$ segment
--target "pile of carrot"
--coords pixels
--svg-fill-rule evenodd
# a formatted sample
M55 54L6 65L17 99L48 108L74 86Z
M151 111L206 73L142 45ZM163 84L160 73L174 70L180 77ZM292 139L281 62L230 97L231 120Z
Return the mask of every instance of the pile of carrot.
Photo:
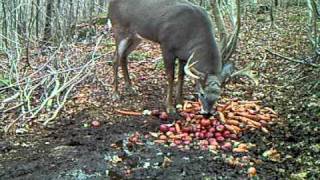
M220 122L224 123L226 128L232 132L237 134L243 131L250 129L259 129L266 133L270 133L266 126L273 123L273 122L277 117L277 113L272 109L267 107L263 107L259 105L260 101L231 101L226 104L220 104L217 106L218 118Z

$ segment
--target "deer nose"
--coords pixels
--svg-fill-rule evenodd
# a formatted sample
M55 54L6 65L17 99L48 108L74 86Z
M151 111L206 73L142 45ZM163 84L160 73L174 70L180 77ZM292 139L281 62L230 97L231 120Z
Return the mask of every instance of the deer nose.
M205 110L202 108L200 112L201 115L206 115L208 116L212 115L216 115L217 113L217 112L213 110L208 110L210 111Z

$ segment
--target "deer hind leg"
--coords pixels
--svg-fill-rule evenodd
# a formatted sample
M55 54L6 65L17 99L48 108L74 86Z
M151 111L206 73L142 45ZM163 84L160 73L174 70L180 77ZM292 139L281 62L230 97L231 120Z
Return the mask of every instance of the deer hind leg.
M124 52L128 45L128 37L127 33L124 32L117 28L114 28L115 32L114 30L116 45L116 50L114 55L113 64L113 73L114 77L113 84L113 91L112 98L113 100L117 100L120 99L120 94L118 89L119 79L118 75L119 69L119 65L121 64L121 60L123 57Z
M175 109L173 105L173 98L174 80L175 60L175 56L170 52L164 51L163 49L162 54L163 52L164 64L165 68L168 82L167 94L166 99L166 111L169 113L175 113Z
M179 64L178 79L177 89L176 94L177 104L183 104L183 95L182 97L183 92L184 76L185 76L184 69L185 63L180 60L179 59Z
M136 92L134 88L132 86L131 80L129 75L128 66L128 55L138 46L141 41L141 39L136 36L137 35L131 34L128 38L128 40L126 46L124 44L123 46L119 46L119 50L121 50L122 56L121 54L120 62L123 74L125 81L125 87L127 92L132 94L136 94ZM121 41L120 44L121 45Z

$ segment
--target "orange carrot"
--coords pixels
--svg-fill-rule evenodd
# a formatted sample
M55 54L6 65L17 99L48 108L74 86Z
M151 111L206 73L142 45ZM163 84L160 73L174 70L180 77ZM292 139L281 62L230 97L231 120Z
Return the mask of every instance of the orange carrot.
M230 102L228 103L223 107L221 111L224 112L222 111L228 110L232 107L233 103L234 102Z
M255 101L237 101L241 104L253 104L260 103L263 101L257 100Z
M223 113L222 112L218 112L219 118L219 119L222 123L226 123L224 122L226 121Z
M275 115L277 115L277 113L272 109L268 107L263 108L269 111L269 112Z
M232 125L239 126L240 123L238 122L240 121L229 119L226 121L226 124Z
M181 129L179 124L177 123L175 123L175 128L177 133L181 133Z
M263 115L259 114L258 116L260 120L270 121L271 119L271 117L267 114Z
M246 149L248 149L248 145L246 144L242 143L240 144L239 144L237 148Z
M225 124L225 127L230 131L233 133L237 134L237 133L241 131L242 130L238 127L233 125L229 125Z
M245 123L248 123L249 119L250 121L251 119L245 117L239 116L234 116L231 118L233 118L237 120L239 120Z
M234 113L230 112L228 113L227 114L228 119L229 118L233 118L234 117Z
M249 114L248 112L236 112L236 115L242 116L247 118L255 120L259 120L260 118L258 116Z
M233 152L240 153L246 153L249 151L246 149L239 148L235 148L234 147Z
M257 122L253 120L249 120L248 122L249 122L255 126L260 127L261 127L261 123Z
M127 111L121 110L114 110L117 112L124 115L139 116L143 115L141 114L143 113L139 112Z

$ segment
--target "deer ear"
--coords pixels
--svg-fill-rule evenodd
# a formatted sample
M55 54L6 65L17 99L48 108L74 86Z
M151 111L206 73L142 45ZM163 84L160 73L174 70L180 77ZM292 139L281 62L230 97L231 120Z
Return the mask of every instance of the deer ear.
M234 65L230 63L227 63L226 65L225 63L222 69L220 77L220 81L223 83L224 82L230 77L234 70Z

